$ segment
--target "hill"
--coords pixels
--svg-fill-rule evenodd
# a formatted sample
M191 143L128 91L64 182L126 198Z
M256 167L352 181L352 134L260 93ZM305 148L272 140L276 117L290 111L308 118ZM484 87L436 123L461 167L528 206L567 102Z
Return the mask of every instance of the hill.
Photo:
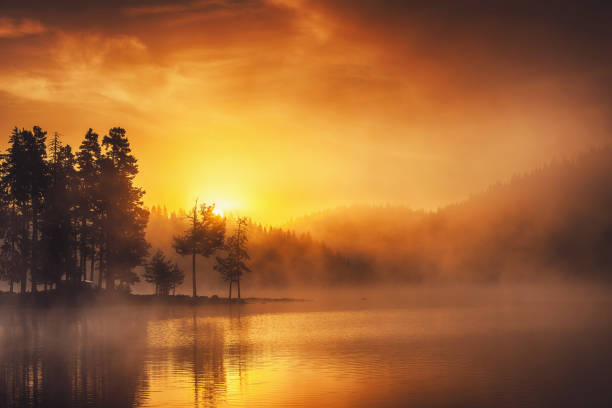
M541 279L554 276L609 279L612 275L612 149L605 148L587 152L574 160L555 161L528 174L517 176L507 183L499 183L463 202L450 205L433 212L415 211L405 207L385 207L355 206L326 211L299 219L286 226L298 233L306 233L339 251L357 253L369 260L376 272L376 278L385 281L460 280L476 281Z

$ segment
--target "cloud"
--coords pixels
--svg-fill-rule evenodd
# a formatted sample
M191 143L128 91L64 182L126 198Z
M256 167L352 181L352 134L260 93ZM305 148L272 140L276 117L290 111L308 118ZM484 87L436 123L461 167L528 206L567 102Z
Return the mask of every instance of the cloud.
M34 101L53 102L65 104L114 105L135 110L146 110L153 99L159 100L163 95L172 75L169 70L152 62L146 46L136 36L105 36L97 34L76 34L56 33L52 42L48 43L45 58L45 66L32 69L20 66L8 72L0 72L0 91Z
M110 120L145 134L152 129L161 138L177 134L175 156L184 158L171 173L187 179L194 162L206 162L197 174L214 174L227 185L227 163L243 162L253 176L253 190L292 191L295 197L304 197L311 190L342 198L341 203L383 200L429 206L445 203L518 171L527 170L554 156L610 140L610 97L611 59L607 43L612 34L610 6L603 3L561 1L556 9L538 2L375 0L109 0L104 2L42 1L5 0L0 5L0 37L20 36L19 41L1 41L0 91L12 98L26 99L1 125L28 124L46 113L49 127L68 134L67 126L87 128ZM214 156L207 145L200 148L208 157L191 159L189 143L214 140ZM261 145L252 161L246 151L236 160L236 146ZM145 187L152 193L176 187L170 182L162 188L153 182ZM303 172L314 162L328 163L318 172ZM45 35L25 35L45 28L51 27ZM61 107L64 117L53 113ZM277 171L284 165L292 171ZM174 190L177 197L186 193Z
M169 4L147 4L134 6L133 5L123 8L123 12L127 15L132 16L139 16L159 14L167 14L193 12L206 11L214 11L231 7L231 1L215 0L196 0L198 1L180 2L173 2Z
M46 31L45 26L38 21L26 18L14 19L4 17L0 17L0 38L14 38L32 35L40 34Z
M8 76L0 76L0 90L17 96L22 96L27 95L28 99L51 102L55 93L53 85L47 78L41 77L30 77L26 75L12 75Z

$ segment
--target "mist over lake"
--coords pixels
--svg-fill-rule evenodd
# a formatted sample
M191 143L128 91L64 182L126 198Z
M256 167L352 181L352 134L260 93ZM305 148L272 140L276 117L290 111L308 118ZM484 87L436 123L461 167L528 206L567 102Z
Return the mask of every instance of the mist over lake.
M209 307L96 307L80 309L23 310L3 309L0 316L0 405L7 407L85 407L89 406L110 407L283 407L287 406L360 407L376 406L457 407L542 407L607 407L612 400L609 379L612 372L612 317L609 312L612 299L610 291L563 287L490 287L401 289L392 299L372 290L364 301L362 293L343 292L335 301L328 298L304 302L238 304Z
M612 404L612 1L451 0L1 0L0 13L0 408L286 408L605 408Z

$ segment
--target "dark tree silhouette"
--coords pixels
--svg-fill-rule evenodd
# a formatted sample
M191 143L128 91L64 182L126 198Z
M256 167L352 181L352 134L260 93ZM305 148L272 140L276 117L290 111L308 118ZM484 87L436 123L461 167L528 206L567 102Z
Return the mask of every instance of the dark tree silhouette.
M98 139L98 135L90 128L86 134L77 155L79 191L77 202L79 239L80 265L81 272L86 278L87 261L89 258L90 266L90 271L89 280L93 281L94 277L96 257L96 250L100 235L99 231L100 223L99 213L101 194L100 189L100 171L101 149ZM97 284L101 285L101 273Z
M48 162L49 180L43 203L43 209L41 219L41 277L45 284L58 284L64 273L66 277L74 282L79 281L81 276L76 267L77 232L75 222L75 213L77 194L77 182L75 166L75 158L69 145L62 146L57 132L50 144L50 158Z
M193 297L197 297L196 266L196 255L200 255L204 257L209 257L218 249L222 248L225 232L225 219L215 214L214 213L215 204L210 205L202 204L199 208L199 214L198 213L197 199L191 213L188 217L190 221L190 228L180 235L173 237L173 246L176 252L180 255L192 255L192 275Z
M216 256L216 263L214 267L221 275L224 280L229 282L229 294L228 299L231 300L232 294L232 284L237 283L237 288L238 300L241 296L240 291L240 278L244 272L249 272L250 270L245 263L249 258L247 247L248 238L247 235L247 218L241 217L236 220L237 224L235 231L226 241L224 247L226 253L224 257Z
M31 284L32 292L36 292L38 279L41 275L41 265L39 253L40 244L39 240L40 232L40 218L43 207L45 190L47 189L49 180L47 164L45 160L46 156L46 132L39 127L34 125L32 132L23 132L26 150L30 154L26 155L25 170L29 177L30 182L26 185L29 191L29 202L31 232L30 257L30 264Z
M148 253L148 244L145 239L145 231L149 213L143 206L142 198L144 194L143 190L133 185L133 180L138 172L137 160L131 153L130 145L124 129L116 127L111 129L102 142L105 151L100 160L100 200L98 209L101 229L100 246L100 270L105 275L106 289L113 289L117 279L121 288L127 288L139 280L138 275L134 273L133 268L142 264Z
M21 220L16 211L14 202L9 193L9 187L3 183L0 178L0 243L0 279L8 281L10 293L14 293L14 284L19 282L22 277L27 271L23 256L19 251L20 246L19 243L21 228Z
M179 268L177 264L166 259L161 250L158 250L153 256L149 264L145 265L145 271L143 275L146 282L151 283L155 285L155 295L169 295L170 291L174 292L177 286L181 285L184 280L184 272Z
M40 264L38 255L39 239L39 222L42 209L43 198L47 183L46 152L46 132L35 126L32 131L14 128L9 140L9 147L3 158L1 169L1 178L3 187L10 197L11 214L14 218L15 224L10 227L16 228L10 232L12 242L11 247L18 252L26 267L21 269L21 275L19 279L21 286L21 293L26 293L27 275L29 269L33 292L37 291L37 279L40 274Z
M15 128L10 135L8 149L0 157L0 278L8 281L12 291L15 282L21 283L21 293L25 293L28 277L32 280L31 292L36 292L38 283L57 285L62 278L76 283L86 278L87 260L91 263L90 278L93 279L96 259L99 266L99 287L104 276L107 289L113 289L117 280L122 287L127 287L139 279L132 269L143 262L149 249L144 235L149 213L143 206L142 199L144 191L134 186L133 180L138 171L136 158L131 154L129 142L123 128L112 128L103 140L104 153L98 141L98 135L89 129L75 157L69 145L62 145L58 133L52 138L48 150L46 144L46 132L35 126L32 131Z

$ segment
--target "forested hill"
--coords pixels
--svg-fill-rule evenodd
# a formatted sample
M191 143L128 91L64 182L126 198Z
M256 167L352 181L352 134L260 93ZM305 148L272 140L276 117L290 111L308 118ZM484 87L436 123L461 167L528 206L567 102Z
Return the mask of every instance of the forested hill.
M326 211L299 219L279 229L249 224L249 266L253 272L244 275L245 287L277 288L306 285L323 287L369 283L464 281L475 282L533 280L556 278L611 279L612 273L612 148L593 150L573 160L556 161L525 175L517 176L507 183L500 183L462 202L444 207L434 212L414 211L406 207L389 207L355 206ZM190 260L172 254L171 237L186 227L185 215L169 215L155 206L151 213L146 239L156 248L163 249L188 270ZM212 269L212 259L202 259L199 267L200 285L205 289L221 287L222 283ZM187 281L180 290L189 291L189 285ZM231 230L231 217L227 225Z
M498 184L464 201L433 212L414 211L404 207L351 207L328 211L302 218L281 229L264 227L242 219L248 239L241 251L250 255L244 281L246 287L329 286L381 282L533 280L555 277L612 279L612 148L602 148L584 154L573 160L558 161L504 184ZM31 130L15 128L9 138L9 148L0 155L0 280L6 281L10 291L47 290L69 281L74 288L83 280L94 281L99 288L128 290L138 281L144 265L150 269L159 249L181 264L183 270L190 270L190 256L177 255L172 240L190 230L185 213L169 215L155 206L149 211L143 204L144 190L133 183L139 169L124 128L112 128L101 139L89 128L76 153L56 135L48 141L46 131L35 127ZM212 268L217 252L201 250L208 257L197 262L197 282L208 292L223 287L222 274ZM233 237L236 218L208 215L219 224L227 223L226 237ZM195 244L180 244L177 253L193 254L180 248L195 248ZM214 206L200 206L200 212L211 212ZM188 293L191 288L187 282L178 291ZM180 270L171 262L167 266L171 270ZM213 238L203 240L209 245Z
M327 211L299 219L286 226L299 233L308 233L313 237L340 251L356 252L367 258L376 272L377 278L388 281L455 280L539 279L553 276L612 278L612 148L603 148L586 153L573 160L557 161L525 175L514 177L510 182L495 185L463 202L445 207L435 212L414 211L401 207L369 207L357 206Z

